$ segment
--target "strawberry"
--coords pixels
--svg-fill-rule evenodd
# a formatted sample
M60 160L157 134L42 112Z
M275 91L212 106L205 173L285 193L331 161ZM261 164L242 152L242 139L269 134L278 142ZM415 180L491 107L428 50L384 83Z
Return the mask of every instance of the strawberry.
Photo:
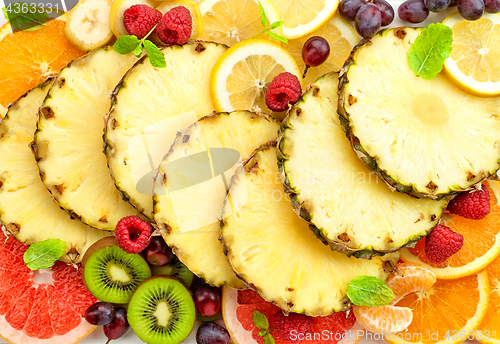
M480 190L475 190L468 192L463 192L459 194L448 204L447 209L451 214L455 214L467 218L477 220L481 219L488 215L490 211L490 198L487 186L483 183Z
M294 343L300 342L299 337L302 338L302 336L306 334L314 324L314 319L303 314L293 313L289 313L289 316L284 315L282 310L278 310L274 315L272 320L275 328L279 333L282 339L289 342Z
M425 243L425 252L428 260L433 263L439 264L444 262L451 256L459 251L463 245L463 241L464 239L462 235L453 231L449 227L442 225L438 225L426 236Z

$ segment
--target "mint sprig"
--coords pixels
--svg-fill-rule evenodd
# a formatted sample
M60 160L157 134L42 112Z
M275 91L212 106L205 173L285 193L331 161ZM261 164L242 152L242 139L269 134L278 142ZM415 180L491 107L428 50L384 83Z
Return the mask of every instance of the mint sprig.
M371 276L362 275L355 278L348 283L347 288L347 295L353 304L360 306L377 307L388 305L395 297L393 291L387 286L385 282L378 278Z
M253 38L255 38L264 33L265 33L270 37L286 44L288 44L288 40L285 38L277 34L270 31L271 30L275 29L283 25L283 21L278 21L271 23L267 28L267 23L268 21L263 7L260 2L259 0L258 3L260 11L260 17L262 25L265 29L252 37Z
M1 9L6 20L10 22L13 32L24 31L33 31L43 28L50 19L47 13L47 10L36 6L34 3L16 2L17 3L12 3Z
M264 344L275 344L275 341L273 337L270 332L275 329L269 329L269 323L267 317L262 313L256 310L254 310L252 316L252 320L255 326L260 330L262 330L257 335L263 337Z
M408 57L411 69L419 76L427 80L434 78L442 70L445 59L449 57L452 49L452 29L440 23L435 24L431 24L426 28L423 29L412 44L408 53Z
M156 29L156 24L145 37L139 40L137 36L133 35L127 35L119 37L113 46L113 50L120 54L124 55L133 52L136 57L140 57L142 54L144 49L149 57L152 67L165 68L167 63L163 54L155 44L150 41L146 40L149 35Z
M23 259L27 267L32 270L36 270L53 266L55 262L63 255L67 244L63 241L58 239L48 239L43 241L32 244L24 254Z

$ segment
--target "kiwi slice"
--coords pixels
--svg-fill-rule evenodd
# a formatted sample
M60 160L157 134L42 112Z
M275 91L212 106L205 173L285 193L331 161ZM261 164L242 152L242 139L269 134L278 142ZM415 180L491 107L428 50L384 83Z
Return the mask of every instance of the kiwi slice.
M133 294L129 303L127 317L130 325L139 338L143 341L150 344L160 344L164 343L177 344L185 340L193 329L196 318L196 312L194 302L189 289L177 278L170 276L154 276L143 281Z
M124 251L112 239L104 238L107 240L101 240L97 242L88 249L82 261L83 269L83 276L86 286L93 295L101 301L113 303L127 303L134 291L142 281L151 276L151 269L145 260L138 254L131 254Z
M177 277L183 281L188 287L191 287L194 279L194 274L180 261L177 258L174 263L170 264L160 267L152 267L152 271L153 275L168 275L172 276Z

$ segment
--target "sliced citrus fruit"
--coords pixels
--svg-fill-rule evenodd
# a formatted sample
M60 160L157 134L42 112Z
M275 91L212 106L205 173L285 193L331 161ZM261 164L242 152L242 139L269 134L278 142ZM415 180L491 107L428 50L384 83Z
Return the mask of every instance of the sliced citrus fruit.
M305 64L302 58L302 48L305 42L311 37L316 36L320 36L326 39L330 46L330 54L327 60L322 64L316 67L310 67L307 72L306 76L303 81L303 87L313 83L321 76L332 71L340 71L344 63L349 56L353 47L359 42L358 36L352 26L337 14L329 21L319 29L303 37L297 39L289 40L287 44L282 45L294 58L300 70L304 72Z
M265 103L265 90L275 76L283 72L289 72L297 76L301 82L301 73L293 57L281 47L269 41L261 39L252 39L238 43L226 51L217 61L211 73L210 80L210 92L215 109L221 112L230 112L236 110L252 110L256 106L266 113L272 113ZM277 119L282 119L283 115L276 115Z
M299 38L307 35L318 29L332 18L341 0L270 0L276 9L283 23L282 33L285 38L292 39Z
M407 295L394 305L398 307L406 307L411 309L413 313L413 320L405 331L390 335L386 335L384 339L393 344L457 344L474 337L474 332L481 323L487 311L490 293L487 273L485 272L455 280L439 280L430 288Z
M449 227L455 232L462 234L464 237L464 243L460 251L453 255L445 262L441 264L433 264L428 261L425 255L425 238L421 239L414 248L405 248L401 250L401 258L406 262L423 266L431 271L436 275L438 279L454 279L474 274L483 269L500 255L500 182L490 180L484 183L488 186L490 197L490 213L484 218L480 220L467 219L460 216L446 213L441 219L441 223Z
M258 336L259 330L253 322L252 317L254 311L258 311L262 313L267 317L270 329L277 329L273 322L273 316L278 312L282 312L282 310L274 304L263 299L254 291L249 289L241 291L234 289L224 287L222 294L222 314L227 329L231 336L231 339L237 344L264 344L263 337ZM337 312L331 315L323 317L310 317L314 322L307 332L303 333L294 333L291 331L289 339L296 344L358 344L363 337L362 331L362 327L357 323L353 313ZM289 344L289 341L285 341L277 330L270 331L276 344Z
M21 343L40 344L44 343L61 344L78 343L96 328L89 324L83 317L86 308L97 301L86 288L81 277L81 269L58 261L50 268L33 271L26 267L23 260L23 254L29 247L21 243L13 237L0 239L0 337L10 343Z
M458 12L457 12L444 19L443 24L453 29L453 38L452 49L450 57L445 60L444 69L448 77L458 86L471 93L478 95L489 96L500 95L500 15L484 13L483 17L475 21L469 21L462 18Z
M487 270L491 292L490 293L490 300L488 310L485 317L475 333L475 338L485 344L500 344L500 257L494 260L488 267Z
M202 0L199 4L203 26L203 32L200 39L218 42L231 46L235 44L254 37L264 39L268 37L266 34L257 35L264 30L260 18L260 10L257 0ZM267 25L280 20L276 10L268 0L262 0L260 3L264 9L267 20ZM272 32L281 35L282 31L281 26Z
M407 263L397 264L398 272L391 275L386 283L394 293L395 299L390 303L394 304L407 295L415 292L425 290L431 288L435 283L437 279L435 274L426 268Z
M83 53L71 45L64 35L65 20L56 19L49 22L40 30L9 33L0 41L0 107L0 119L4 115L7 104L14 101L26 92L40 84L49 77L55 75L72 60L83 55Z

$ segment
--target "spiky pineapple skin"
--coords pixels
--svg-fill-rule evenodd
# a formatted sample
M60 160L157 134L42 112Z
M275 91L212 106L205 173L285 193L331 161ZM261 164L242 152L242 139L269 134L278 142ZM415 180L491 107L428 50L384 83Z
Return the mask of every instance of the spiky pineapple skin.
M458 185L452 185L448 191L443 193L438 193L430 195L428 192L421 192L412 184L404 184L397 181L385 170L380 167L377 162L377 157L370 155L360 142L359 138L354 135L350 120L350 113L346 110L346 106L349 102L346 92L346 88L349 84L349 71L351 67L356 65L356 57L359 52L372 44L371 39L363 39L353 48L340 73L339 80L338 106L337 110L341 124L341 126L350 142L353 149L364 164L372 171L392 189L418 198L428 197L438 200L450 200L460 192L473 190L477 184L495 174L498 168L493 171L487 171L484 175L474 176L474 185L464 188ZM392 34L399 39L403 40L406 34L405 29L419 30L423 30L423 28L402 27L381 29L374 37L380 36L381 37ZM419 238L415 238L409 245L413 245ZM500 168L500 156L497 163Z

